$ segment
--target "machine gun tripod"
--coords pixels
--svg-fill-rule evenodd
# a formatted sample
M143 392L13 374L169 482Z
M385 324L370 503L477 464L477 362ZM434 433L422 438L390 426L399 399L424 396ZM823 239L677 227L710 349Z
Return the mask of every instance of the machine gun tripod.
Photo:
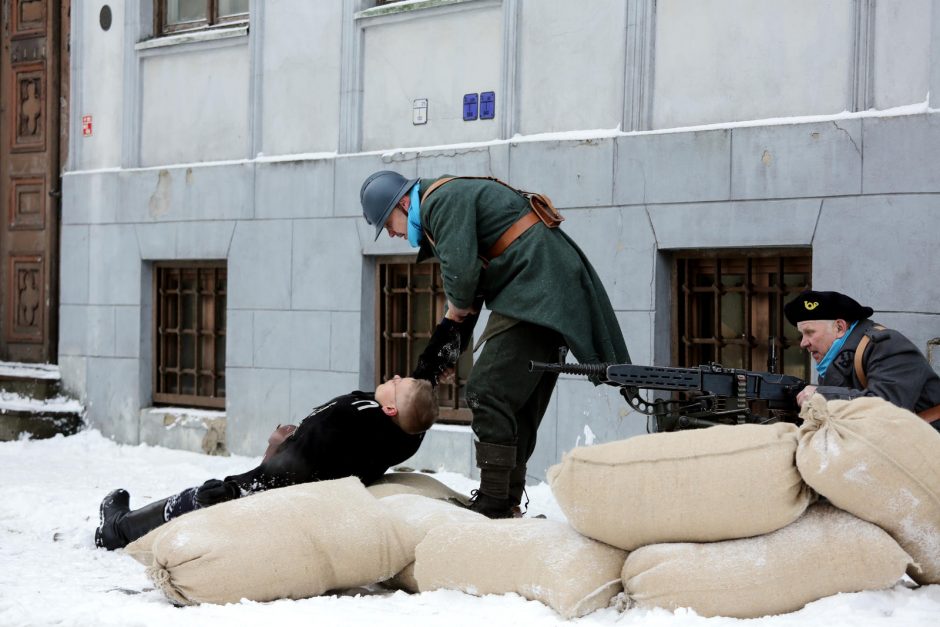
M715 362L693 368L676 368L626 364L569 364L564 362L566 350L560 354L559 363L529 362L529 371L544 371L585 376L593 380L617 387L631 408L649 417L648 431L671 431L714 426L720 424L760 424L795 420L799 411L795 396L807 385L803 380L790 375L726 368ZM686 399L660 399L646 400L641 395L640 390L657 390L689 393ZM753 408L758 405L763 405L758 414Z

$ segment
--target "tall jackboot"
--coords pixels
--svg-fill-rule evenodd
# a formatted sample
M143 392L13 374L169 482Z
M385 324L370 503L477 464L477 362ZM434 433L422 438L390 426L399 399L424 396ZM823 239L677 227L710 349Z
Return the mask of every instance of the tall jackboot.
M510 472L509 481L509 497L512 504L513 514L516 517L521 517L527 508L528 504L528 500L526 497L526 502L524 506L520 505L525 494L526 480L526 466L524 465L518 465Z
M516 462L516 445L500 445L477 441L475 444L476 448L477 465L480 469L480 488L472 493L470 509L491 518L509 518L514 516L513 509L514 503L509 493L510 476Z
M100 506L100 524L95 533L95 543L97 547L112 550L124 547L131 542L141 537L166 522L164 512L167 499L163 499L149 504L137 510L131 511L129 507L129 493L121 488L113 491L104 498Z

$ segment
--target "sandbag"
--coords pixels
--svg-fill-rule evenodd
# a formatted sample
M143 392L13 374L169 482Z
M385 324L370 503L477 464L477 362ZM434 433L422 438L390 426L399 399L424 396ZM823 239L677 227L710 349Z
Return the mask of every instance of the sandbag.
M549 606L565 618L574 618L607 606L622 589L620 573L626 555L623 551L583 537L565 523L540 519L505 519L443 525L430 530L417 547L414 572L420 591L450 589L476 595L516 593L530 600L537 600Z
M380 503L398 523L403 546L410 557L410 563L392 578L382 583L387 587L403 590L412 593L420 592L414 574L414 561L415 549L431 529L448 523L467 522L481 522L487 520L485 516L454 504L449 500L441 500L415 494L397 494L381 498Z
M397 473L386 473L367 488L377 499L396 494L416 494L435 499L449 500L466 506L469 502L469 497L454 490L438 480L425 474L414 472L401 472Z
M797 473L794 461L797 442L797 426L786 423L768 425L723 425L704 429L644 435L605 444L576 448L565 455L561 464L549 468L548 479L555 497L571 525L583 535L626 550L661 542L705 542L747 537L772 532L796 520L815 497Z
M865 397L847 401L838 400L828 401L820 394L814 394L801 411L800 443L797 452L797 465L805 481L835 505L886 530L915 561L907 570L912 579L921 584L940 584L940 435L928 424L914 414L878 397Z
M632 604L641 607L659 607L671 610L686 606L704 617L719 616L752 618L794 611L815 600L838 593L887 588L895 584L903 575L910 558L886 532L876 526L828 504L819 503L810 507L801 518L787 527L763 536L711 543L669 543L649 545L630 553L625 562L622 575L625 592Z
M153 563L147 570L148 577L176 604L235 603L241 600L268 601L284 598L299 599L319 595L331 590L372 584L386 579L400 571L409 562L409 554L398 535L396 522L355 476L344 479L303 484L263 492L189 513L171 521L154 531L151 540Z

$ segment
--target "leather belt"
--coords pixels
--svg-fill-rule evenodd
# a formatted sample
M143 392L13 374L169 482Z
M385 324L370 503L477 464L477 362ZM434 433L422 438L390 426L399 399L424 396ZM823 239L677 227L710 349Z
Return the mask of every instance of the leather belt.
M486 261L488 262L500 255L520 236L535 224L541 221L538 215L534 211L530 210L507 229L500 236L488 250L485 257Z
M916 414L928 423L931 423L939 419L940 419L940 404L935 406L927 409Z

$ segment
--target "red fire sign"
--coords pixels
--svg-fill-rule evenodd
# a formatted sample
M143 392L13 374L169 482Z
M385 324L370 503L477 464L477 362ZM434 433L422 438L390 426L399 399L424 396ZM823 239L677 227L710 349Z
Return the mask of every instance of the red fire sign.
M82 118L82 133L84 137L92 136L93 129L92 116L90 115L84 115Z

